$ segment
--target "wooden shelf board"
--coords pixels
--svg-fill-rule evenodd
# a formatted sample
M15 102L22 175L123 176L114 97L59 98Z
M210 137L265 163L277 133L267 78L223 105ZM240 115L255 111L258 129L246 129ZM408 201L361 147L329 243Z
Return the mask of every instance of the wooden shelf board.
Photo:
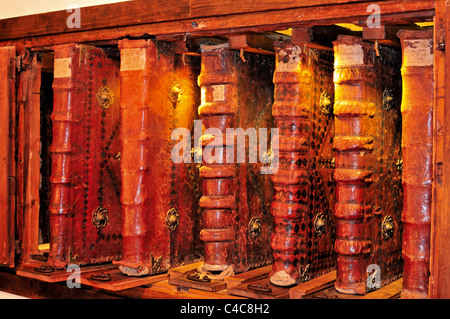
M39 267L43 263L31 263L21 266L16 272L17 275L47 282L59 282L66 281L73 272L68 272L64 269L60 270L56 270L50 273L41 273L34 270L34 268ZM80 267L80 271L82 276L93 272L104 271L115 268L112 264L100 264L102 265L82 266Z
M227 289L227 293L233 295L254 299L289 299L289 288L275 286L269 282L269 277L263 278L246 283ZM253 284L267 285L273 290L269 293L255 291L248 288L248 284Z
M93 287L97 289L100 289L114 292L137 287L150 284L168 279L168 273L146 276L138 276L134 277L123 274L118 268L115 268L107 271L101 270L81 275L81 284ZM92 275L98 275L102 273L107 273L111 276L111 280L107 281L103 281L97 280L91 278Z

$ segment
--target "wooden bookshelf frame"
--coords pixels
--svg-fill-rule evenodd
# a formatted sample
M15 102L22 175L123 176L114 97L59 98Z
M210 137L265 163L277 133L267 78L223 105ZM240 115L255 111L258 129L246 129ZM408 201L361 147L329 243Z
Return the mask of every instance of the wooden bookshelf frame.
M450 161L446 155L450 153L450 121L450 89L446 90L446 83L450 83L450 73L444 71L450 68L450 53L445 53L445 43L450 41L450 10L450 6L443 0L419 0L415 1L397 0L371 1L349 0L312 0L306 1L284 0L274 1L264 0L248 3L232 0L137 0L126 2L81 8L81 29L69 29L66 20L71 13L65 10L8 19L0 20L0 46L15 46L18 56L28 50L37 51L50 51L53 45L75 42L79 43L116 44L122 38L152 38L165 41L178 41L198 37L226 36L282 30L289 28L330 25L337 23L352 23L363 27L369 15L367 8L369 4L379 4L381 11L381 23L385 25L408 24L420 21L434 21L435 97L434 136L434 180L432 218L432 235L429 298L450 298L450 255L447 248L450 240L450 215L446 212L450 204Z

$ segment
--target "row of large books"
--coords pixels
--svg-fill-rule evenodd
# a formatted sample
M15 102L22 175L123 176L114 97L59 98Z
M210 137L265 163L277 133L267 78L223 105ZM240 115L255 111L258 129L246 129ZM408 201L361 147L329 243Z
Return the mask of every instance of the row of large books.
M157 274L173 267L203 260L204 272L239 272L273 263L270 283L281 286L291 286L337 269L336 289L343 293L364 294L404 276L404 293L411 297L426 296L428 275L430 224L432 103L433 99L431 34L425 31L401 31L402 50L368 43L357 37L340 35L334 43L334 51L320 50L286 40L275 42L275 57L241 52L229 49L228 43L201 45L201 57L176 54L170 44L149 40L121 40L117 51L76 44L55 46L52 176L50 262L59 268L73 261L84 264L112 261L128 276ZM228 147L238 148L236 141L227 139L225 132L232 128L255 129L260 139L264 128L279 138L267 140L263 161L248 161L256 152L250 141L245 149L246 162L227 159ZM173 161L174 145L183 146L177 150L183 161ZM260 173L269 165L272 171L269 175Z

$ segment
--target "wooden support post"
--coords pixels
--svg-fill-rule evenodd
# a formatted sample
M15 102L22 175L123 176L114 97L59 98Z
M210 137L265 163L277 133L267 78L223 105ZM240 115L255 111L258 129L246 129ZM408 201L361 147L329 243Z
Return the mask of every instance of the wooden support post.
M41 162L40 155L41 150L40 117L41 107L40 103L41 77L41 63L37 61L37 55L35 52L27 62L28 66L21 75L21 80L25 83L19 87L22 87L19 116L19 125L18 132L22 137L19 141L19 146L18 155L20 158L18 168L21 167L23 179L21 181L22 186L19 190L18 197L22 197L23 203L23 215L21 224L24 230L22 235L23 247L23 254L22 261L27 261L32 254L38 254L39 224L39 209L40 203L39 192L41 180L40 171Z
M396 47L400 47L400 41L396 34L400 30L400 26L394 26L382 25L379 27L372 28L366 27L368 26L363 27L363 32L362 39L366 41L378 43L378 44L387 46ZM402 26L403 28L414 29L420 29L420 27L416 25L405 25L407 26Z
M322 43L321 40L315 39L314 40L315 33L315 29L313 28L292 28L292 36L291 41L293 45L305 46L306 47L323 50L332 51L332 45L328 46Z
M450 83L450 48L450 5L444 0L435 0L436 14L434 21L434 44L433 48L434 58L434 90L435 94L433 120L433 196L431 210L431 234L429 298L437 298L446 299L450 298L450 277L448 273L450 266L450 255L448 251L448 244L450 240L450 216L447 211L450 206L450 167L448 157L450 150L450 102L450 91L447 87Z
M333 286L336 279L336 271L333 271L321 276L315 278L309 281L292 288L289 291L289 299L301 299L306 296L324 289Z
M0 218L0 241L2 244L2 249L0 249L0 266L14 267L15 246L14 233L16 198L14 186L16 178L15 171L16 166L14 158L15 156L15 144L16 102L16 91L15 87L16 77L16 47L0 47L0 115L3 120L0 124L0 189L2 190L0 194L0 205L2 212Z

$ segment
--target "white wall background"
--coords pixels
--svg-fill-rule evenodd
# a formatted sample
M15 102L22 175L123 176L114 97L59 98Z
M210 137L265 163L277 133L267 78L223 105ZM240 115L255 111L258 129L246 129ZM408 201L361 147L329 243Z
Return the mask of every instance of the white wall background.
M103 4L128 1L129 0L0 0L0 19L4 19L9 18L34 14L63 10L75 7L84 7Z

